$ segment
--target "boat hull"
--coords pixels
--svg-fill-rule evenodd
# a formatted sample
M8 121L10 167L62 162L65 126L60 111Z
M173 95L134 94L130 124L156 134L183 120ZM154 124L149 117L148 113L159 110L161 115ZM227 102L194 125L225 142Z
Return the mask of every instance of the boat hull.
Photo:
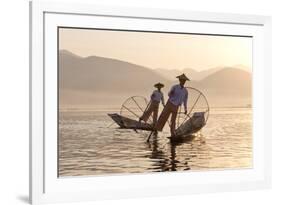
M174 137L170 137L171 140L180 140L190 138L187 136L190 136L196 133L202 129L205 125L205 122L204 113L198 112L199 113L194 113L191 118L186 121L175 130L175 135ZM142 122L137 121L120 115L120 114L115 113L113 114L108 114L108 116L112 118L112 120L118 124L121 129L127 129L140 130L153 131L153 126L150 124Z
M112 118L112 120L118 124L120 128L125 129L143 130L149 131L153 131L153 128L151 124L141 122L134 120L131 119L120 115L116 113L112 114L108 114L108 116Z

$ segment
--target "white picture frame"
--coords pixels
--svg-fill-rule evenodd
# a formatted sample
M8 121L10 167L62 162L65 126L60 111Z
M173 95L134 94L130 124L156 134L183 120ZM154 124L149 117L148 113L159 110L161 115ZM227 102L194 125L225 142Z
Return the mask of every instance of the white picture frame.
M271 86L271 18L266 16L195 12L180 10L146 9L100 6L88 4L35 1L30 3L30 120L30 203L35 204L40 204L52 202L66 202L137 197L171 195L228 191L235 191L266 188L271 187L271 108ZM241 170L218 170L210 171L151 174L136 174L128 175L69 178L59 179L57 175L56 161L57 157L57 141L56 124L57 94L56 74L57 60L56 54L57 44L57 35L56 30L58 26L89 27L100 27L104 28L149 30L215 34L232 35L252 35L254 40L253 51L253 168Z

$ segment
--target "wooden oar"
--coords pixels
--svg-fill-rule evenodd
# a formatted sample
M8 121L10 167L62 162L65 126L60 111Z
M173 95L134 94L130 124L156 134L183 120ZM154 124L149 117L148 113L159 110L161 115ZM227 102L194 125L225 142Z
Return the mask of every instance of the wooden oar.
M152 135L153 134L157 131L155 130L151 131L151 132L148 137L146 142L150 142L149 141Z

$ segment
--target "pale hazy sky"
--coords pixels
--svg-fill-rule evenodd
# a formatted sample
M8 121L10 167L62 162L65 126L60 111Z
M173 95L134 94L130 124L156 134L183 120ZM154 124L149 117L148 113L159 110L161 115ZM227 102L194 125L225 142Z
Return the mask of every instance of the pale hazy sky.
M60 28L59 45L59 49L65 49L83 57L94 55L122 60L151 68L177 69L192 68L199 71L222 66L244 65L249 72L252 68L252 38L246 37L214 36L202 35L180 34L151 33L145 32L111 31L83 29L70 29Z

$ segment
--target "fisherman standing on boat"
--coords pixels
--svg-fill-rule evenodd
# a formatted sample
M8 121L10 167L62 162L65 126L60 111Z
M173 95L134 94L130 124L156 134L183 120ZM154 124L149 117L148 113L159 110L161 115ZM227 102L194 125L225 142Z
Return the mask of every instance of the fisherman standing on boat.
M155 128L156 131L162 131L162 130L170 115L171 114L172 114L170 127L171 137L175 137L175 125L178 109L178 107L184 104L185 115L186 113L187 115L187 106L188 92L184 85L186 81L191 81L186 77L185 73L181 75L176 77L179 79L179 84L172 86L172 87L168 94L169 98L157 122Z
M147 122L152 113L153 115L153 126L156 124L158 116L158 112L160 101L162 102L163 106L165 106L163 94L160 89L164 87L164 84L160 83L158 83L153 86L158 89L156 90L154 90L151 96L151 98L150 102L148 106L141 117L139 118L139 122L143 121Z

